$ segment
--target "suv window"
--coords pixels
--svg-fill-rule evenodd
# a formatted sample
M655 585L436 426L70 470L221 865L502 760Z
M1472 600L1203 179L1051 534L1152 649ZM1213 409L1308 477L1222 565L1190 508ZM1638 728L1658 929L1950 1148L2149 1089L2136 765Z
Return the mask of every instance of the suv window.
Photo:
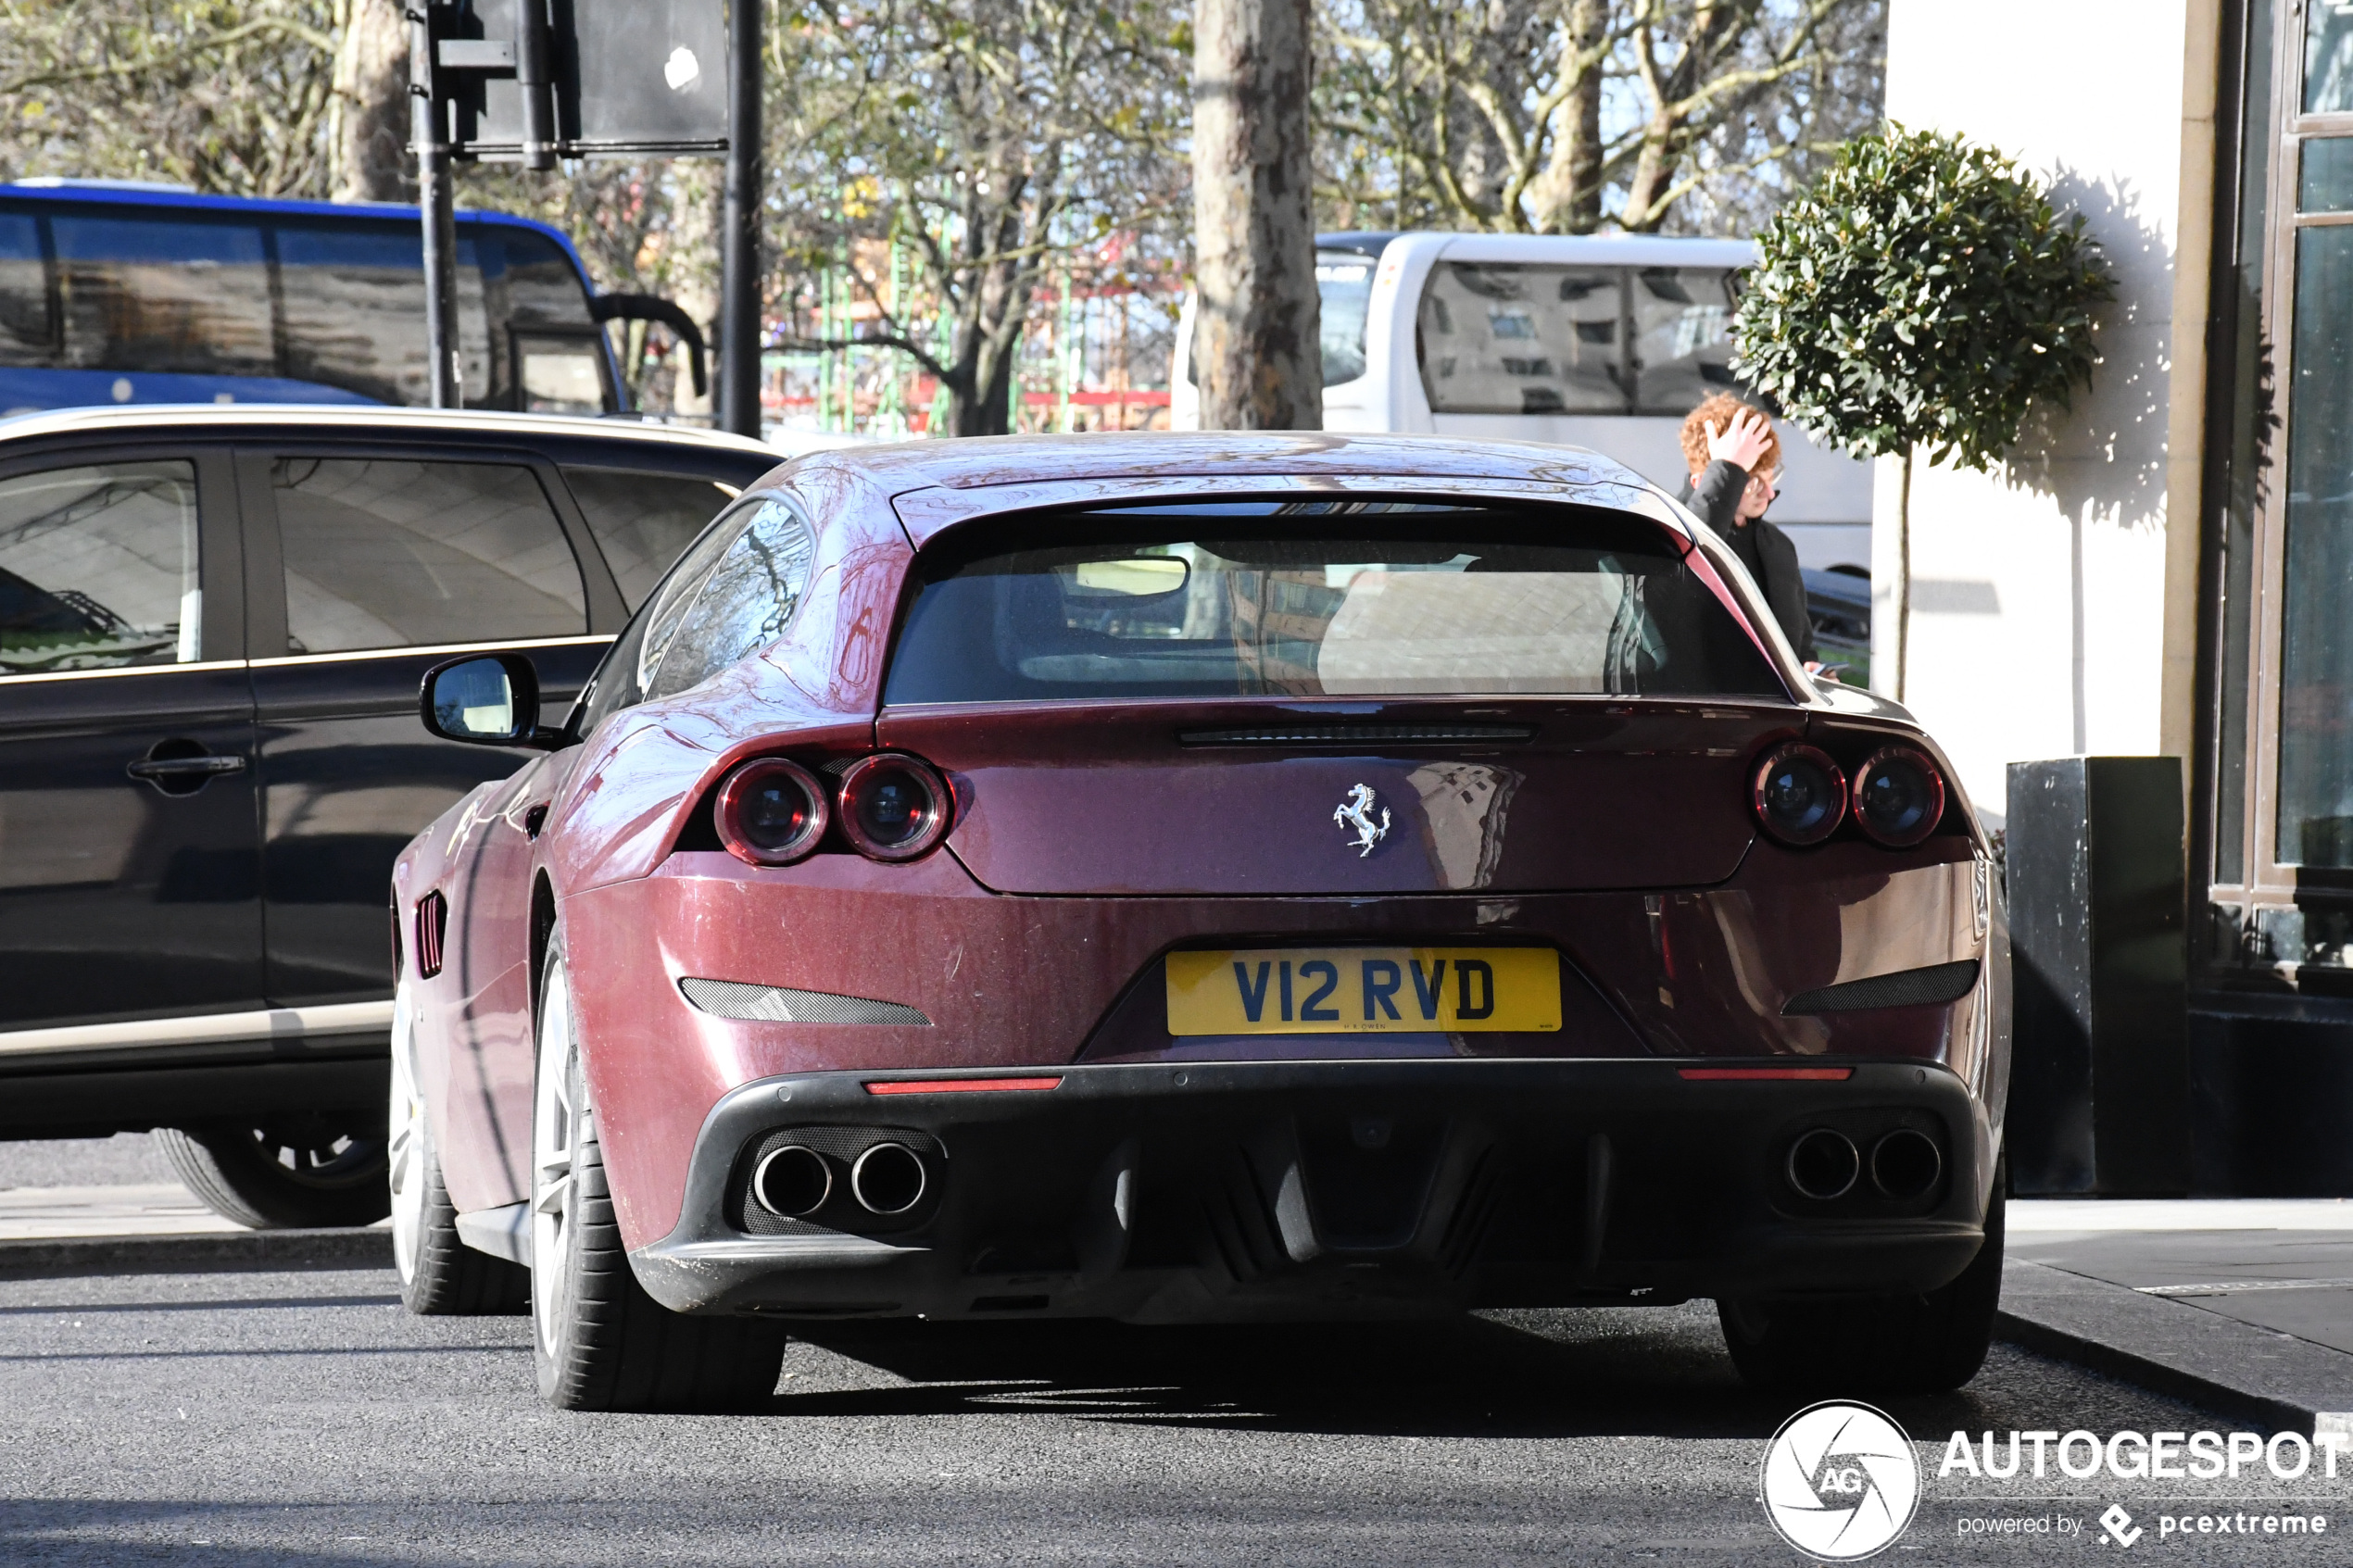
M661 654L659 667L646 687L648 699L663 697L689 688L782 635L807 585L813 554L812 533L797 510L780 498L769 497L749 508L749 519L718 562Z
M561 470L633 614L686 549L738 493L737 489L706 478L567 465Z
M532 470L519 465L378 459L289 458L272 461L272 486L283 543L290 653L308 653L580 635L586 630L585 603L578 564L546 495Z
M0 674L191 662L199 658L198 530L195 467L184 461L149 461L60 469L0 481Z

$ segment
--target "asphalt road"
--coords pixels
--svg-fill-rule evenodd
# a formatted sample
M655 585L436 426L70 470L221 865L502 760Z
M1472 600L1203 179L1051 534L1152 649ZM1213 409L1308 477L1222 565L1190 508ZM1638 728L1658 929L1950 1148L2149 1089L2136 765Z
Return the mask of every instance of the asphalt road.
M12 1562L585 1563L1386 1563L1793 1562L1755 1502L1760 1455L1788 1408L1740 1388L1707 1307L1494 1315L1426 1327L1184 1331L1092 1325L834 1325L793 1348L767 1413L728 1418L559 1415L536 1404L524 1321L411 1319L384 1272L296 1271L0 1280L0 1561ZM2000 1348L1987 1372L1964 1394L1896 1406L1930 1476L1919 1514L1891 1561L2026 1562L2097 1553L2096 1514L2118 1496L2145 1513L2150 1495L2113 1482L1972 1483L1934 1474L1952 1429L2191 1429L2227 1424L2057 1363ZM2342 1537L2296 1541L2145 1540L2135 1558L2212 1562L2353 1561L2353 1506ZM2215 1508L2295 1496L2333 1513L2353 1489L2353 1463L2336 1484L2208 1486ZM1961 1542L1962 1515L2076 1517L2087 1535Z

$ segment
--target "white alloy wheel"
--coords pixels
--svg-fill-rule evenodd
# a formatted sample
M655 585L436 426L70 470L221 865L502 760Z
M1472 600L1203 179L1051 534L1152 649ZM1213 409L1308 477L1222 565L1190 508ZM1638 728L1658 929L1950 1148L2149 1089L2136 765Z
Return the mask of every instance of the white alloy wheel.
M392 1032L388 1139L388 1178L391 1199L391 1223L396 1266L403 1284L414 1279L425 1243L426 1202L424 1107L417 1083L415 1054L415 1001L409 982L404 977L396 987Z
M563 1326L560 1317L571 1307L563 1286L579 1206L577 1159L586 1134L586 1110L567 971L560 958L548 964L538 1022L534 1100L532 1159L532 1302L535 1325L542 1348L552 1355L558 1350Z
M753 1318L691 1316L670 1311L648 1295L634 1274L622 1238L585 1080L576 1012L559 936L544 966L537 1034L533 1121L531 1218L533 1243L530 1296L535 1326L535 1362L541 1396L565 1410L736 1410L763 1405L775 1387L786 1338L779 1324Z

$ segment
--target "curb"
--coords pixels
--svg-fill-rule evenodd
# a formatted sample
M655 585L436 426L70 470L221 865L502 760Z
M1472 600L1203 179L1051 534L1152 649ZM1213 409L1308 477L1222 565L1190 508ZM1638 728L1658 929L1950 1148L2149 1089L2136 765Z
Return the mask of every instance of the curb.
M159 1272L218 1268L385 1268L393 1264L392 1240L389 1229L372 1227L0 1240L0 1276Z
M2295 1401L2258 1393L2005 1311L1996 1313L1995 1338L2235 1419L2270 1433L2289 1430L2312 1436L2319 1412Z
M2012 1259L2006 1266L2003 1305L1995 1319L1996 1338L2273 1432L2294 1431L2309 1437L2321 1431L2346 1431L2353 1402L2353 1355L2223 1316L2188 1303L2148 1296L2129 1288L2049 1266Z

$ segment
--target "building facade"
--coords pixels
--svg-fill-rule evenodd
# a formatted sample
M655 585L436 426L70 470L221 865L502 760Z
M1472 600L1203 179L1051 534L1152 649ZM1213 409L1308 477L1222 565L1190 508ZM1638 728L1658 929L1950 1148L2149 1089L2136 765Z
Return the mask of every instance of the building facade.
M1958 132L2007 152L2050 182L2057 203L2084 214L2118 276L2118 298L2099 324L2103 358L2090 396L2043 415L1997 472L1916 471L1908 701L1950 748L1981 810L1999 826L2007 763L2076 754L2162 755L2182 760L2187 808L2190 1167L2195 1190L2216 1193L2353 1194L2353 0L1989 0L1973 6L1892 0L1887 112L1899 124ZM1876 673L1892 686L1893 464L1882 464L1875 534Z

